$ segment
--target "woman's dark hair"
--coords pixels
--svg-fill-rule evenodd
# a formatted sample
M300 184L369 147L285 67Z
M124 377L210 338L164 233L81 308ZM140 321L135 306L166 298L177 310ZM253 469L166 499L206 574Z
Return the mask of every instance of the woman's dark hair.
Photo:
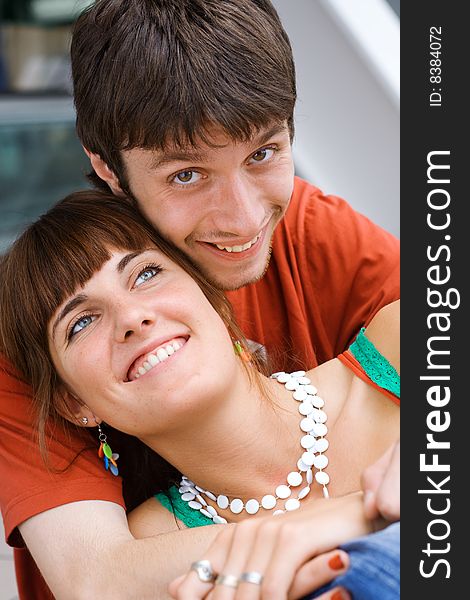
M73 417L60 391L63 387L50 355L48 339L48 324L59 306L98 271L110 257L113 250L141 251L153 244L172 261L184 269L195 281L224 322L231 336L247 344L234 319L230 305L223 293L208 283L184 254L159 236L127 199L117 197L108 192L97 190L86 190L69 195L31 225L0 260L0 349L32 387L37 418L37 429L40 451L47 464L47 432L58 425L72 431L72 426L62 415ZM107 429L107 433L114 451L120 452L119 467L123 476L125 505L130 509L157 491L165 490L179 474L173 467L133 436Z
M295 68L290 44L276 11L269 0L98 0L79 16L74 27L71 50L72 71L78 135L85 148L101 157L119 179L122 188L130 193L121 154L122 150L137 148L162 150L169 146L182 147L195 144L199 140L209 144L208 129L215 125L221 127L231 139L244 142L261 129L276 123L287 123L293 137L293 114L296 97Z

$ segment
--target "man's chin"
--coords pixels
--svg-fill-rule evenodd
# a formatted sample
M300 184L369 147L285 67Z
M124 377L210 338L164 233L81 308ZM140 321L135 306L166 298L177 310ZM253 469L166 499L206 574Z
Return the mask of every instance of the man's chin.
M217 288L224 291L234 291L260 280L265 274L270 262L271 254L271 247L267 256L264 261L248 268L246 265L241 264L236 268L224 273L209 269L204 269L202 265L198 265L200 269L207 281Z

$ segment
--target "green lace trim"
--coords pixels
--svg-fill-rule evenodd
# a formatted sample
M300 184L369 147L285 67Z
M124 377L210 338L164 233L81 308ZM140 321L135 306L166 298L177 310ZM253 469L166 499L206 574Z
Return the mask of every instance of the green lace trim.
M371 380L382 388L387 390L400 399L400 377L396 370L382 354L378 351L370 340L365 336L365 328L362 328L349 349L354 356L361 365L368 376Z
M177 487L173 485L169 489L167 493L161 492L155 495L155 497L167 510L173 514L189 528L203 526L213 524L213 521L199 512L189 507L188 505L181 497Z

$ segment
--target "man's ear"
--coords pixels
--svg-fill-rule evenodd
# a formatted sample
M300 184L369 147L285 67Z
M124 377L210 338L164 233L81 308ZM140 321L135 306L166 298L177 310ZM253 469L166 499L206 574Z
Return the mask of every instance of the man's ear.
M96 427L101 421L82 401L69 391L64 388L59 392L60 398L57 402L56 407L61 416L73 424L84 427Z
M82 147L89 158L92 166L95 172L110 188L113 193L117 196L125 196L118 179L114 172L109 167L105 161L97 154L90 152L87 148Z

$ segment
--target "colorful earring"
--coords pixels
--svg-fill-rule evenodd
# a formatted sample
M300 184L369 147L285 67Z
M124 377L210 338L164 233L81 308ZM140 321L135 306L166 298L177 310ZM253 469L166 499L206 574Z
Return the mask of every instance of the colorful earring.
M238 340L233 342L235 354L239 355L244 362L249 362L251 361L251 357L250 353L245 350L240 341L239 342Z
M105 469L110 471L113 475L117 476L119 473L116 461L119 457L119 454L112 452L111 448L107 442L107 437L102 430L99 423L97 423L99 435L100 446L98 452L98 456L104 459L104 463Z

